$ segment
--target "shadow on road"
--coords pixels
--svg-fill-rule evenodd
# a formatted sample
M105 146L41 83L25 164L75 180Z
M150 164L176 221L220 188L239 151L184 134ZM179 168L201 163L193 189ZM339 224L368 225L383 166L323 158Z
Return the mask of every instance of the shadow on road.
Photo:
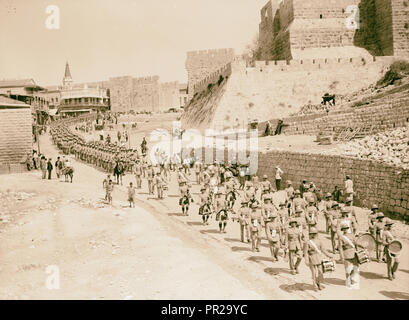
M188 221L187 220L187 224L191 226L202 226L203 224L203 222Z
M272 262L272 259L268 257L258 256L252 256L246 259L250 261L256 262L259 263L257 262L265 261Z
M409 300L409 295L408 293L392 291L387 291L383 290L383 291L378 292L385 296L392 299L397 300Z
M309 290L314 291L314 288L312 284L302 283L294 283L296 284L288 285L280 285L280 289L281 289L289 293L291 293L297 291L304 291Z
M186 216L184 214L179 212L180 213L168 213L168 216Z
M385 279L385 276L380 274L374 273L372 272L360 271L360 275L365 278L368 279Z
M232 238L224 238L225 241L230 242L237 242L241 243L240 239Z
M235 252L244 251L252 252L250 251L252 251L251 248L247 247L242 247L234 246L230 248L232 249L231 250Z
M400 270L398 268L398 271L402 271L402 272L409 273L409 270L400 269Z
M266 268L265 267L264 272L270 275L277 275L281 273L285 273L290 274L292 273L287 269L283 268L274 268L268 267L270 268Z
M211 229L209 230L201 230L200 233L205 234L209 233L216 234L220 234L220 231L216 229Z
M345 286L345 280L344 280L337 278L325 278L324 276L324 283L330 284L334 285Z

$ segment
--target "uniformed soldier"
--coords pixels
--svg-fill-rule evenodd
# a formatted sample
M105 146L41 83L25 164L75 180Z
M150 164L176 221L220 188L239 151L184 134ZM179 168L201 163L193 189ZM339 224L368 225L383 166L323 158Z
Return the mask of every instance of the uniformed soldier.
M151 164L150 165L149 163L148 168L146 171L146 176L148 184L148 190L149 194L154 194L154 184L153 186L154 171Z
M332 206L332 202L331 197L332 197L331 193L327 193L325 196L325 199L322 204L322 211L324 215L326 223L326 227L325 231L328 235L330 232L329 213L331 210Z
M287 196L287 201L291 201L293 199L295 190L294 189L292 185L292 183L289 179L287 182L287 188L285 189Z
M250 215L251 217L251 210L248 205L247 201L242 201L241 203L241 207L239 210L240 233L241 237L241 242L244 242L244 234L246 234L247 241L249 244L250 240L251 231L250 228L251 220Z
M216 198L214 202L214 208L216 215L216 219L219 223L219 230L220 232L224 232L225 223L227 220L226 203L225 196L222 191L219 190L216 194Z
M376 256L379 263L383 262L382 261L386 262L386 261L383 256L384 249L383 247L382 236L383 238L382 233L384 229L385 226L384 221L385 216L382 212L378 212L377 217L377 221L375 225L375 230L376 236L375 241L376 239L376 251L377 255Z
M261 187L262 194L266 193L270 193L271 187L272 189L271 182L268 180L268 176L267 175L263 175L263 181L260 183Z
M302 198L301 199L301 194L299 190L296 190L294 194L294 198L292 202L292 206L290 211L290 215L293 215L295 212L295 208L297 207L301 207L304 211L307 205L306 201Z
M288 251L289 257L289 264L292 275L293 274L299 273L298 267L302 259L302 241L301 239L302 235L297 226L297 220L293 217L289 222L289 227L287 230L287 234L285 246Z
M113 180L109 180L109 182L108 182L106 190L107 194L107 199L110 205L111 203L112 205L112 193L114 189L114 185L112 181Z
M306 209L306 216L305 214L306 222L307 224L309 229L312 227L316 227L318 223L318 210L314 204L315 202L313 198L311 197L309 198L308 199L308 205Z
M134 200L135 202L135 187L134 187L132 182L130 182L128 189L128 200L130 204L130 208L135 207Z
M334 254L337 250L337 236L338 224L338 220L340 217L339 206L338 202L334 201L332 204L331 212L330 210L329 215L329 220L331 236L331 241L333 252Z
M376 232L375 230L376 228L377 216L379 208L378 207L375 203L372 207L368 217L368 232L371 233L375 240L376 236Z
M275 261L278 261L278 254L280 247L280 241L282 236L281 232L282 232L281 224L277 214L275 211L269 215L265 226L267 239L269 243L270 250L272 257Z
M134 171L137 187L139 189L143 188L142 187L142 166L140 162L140 160L136 160L136 162L134 166Z
M345 201L346 201L345 207L348 211L349 218L354 221L354 226L355 224L356 228L354 231L354 233L356 233L358 226L358 222L356 212L353 206L353 196L348 196L350 197L347 197Z
M188 188L180 200L180 204L182 208L182 214L188 216L189 207L190 203L194 202L194 201L189 191L189 189Z
M339 247L341 259L344 264L345 268L346 278L346 284L347 288L352 289L359 289L359 281L360 283L359 274L359 265L358 260L356 256L356 247L355 238L353 234L348 232L349 227L348 224L342 224L340 227L341 233L340 231L338 235L339 241Z
M384 256L386 257L387 269L387 275L389 280L391 280L391 281L395 279L395 275L398 268L399 262L399 254L394 254L389 251L389 247L390 243L396 240L392 232L393 221L391 219L387 218L385 220L385 227L382 236L382 242L384 246Z
M256 249L257 252L259 252L259 246L261 241L262 225L262 221L263 219L260 210L258 210L258 204L254 203L250 205L251 212L250 215L250 225L251 235L252 249L253 253Z
M250 181L246 182L244 193L244 200L250 204L250 200L254 198L255 196L255 188L254 190L252 182L248 182Z
M194 167L196 179L196 183L200 185L202 181L201 179L202 163L198 161L197 160L194 164Z
M212 209L211 202L209 198L209 194L208 190L204 187L202 187L200 191L201 191L200 196L199 211L199 215L203 216L202 217L203 223L204 225L208 224L208 219L212 211Z
M341 225L348 225L349 227L346 232L348 233L352 233L355 237L357 231L357 227L354 219L350 217L350 212L348 208L344 206L344 207L341 208L341 217L337 220L338 228L338 232L341 231L340 228Z
M163 199L163 188L165 184L165 182L162 177L160 173L161 172L157 172L153 182L154 185L156 186L158 199Z
M314 290L322 290L323 288L321 281L323 278L322 267L321 269L322 263L322 256L323 254L332 259L335 256L330 253L323 247L322 243L318 237L318 230L313 226L309 231L309 239L304 245L304 253L305 261L306 265L310 268L313 282Z

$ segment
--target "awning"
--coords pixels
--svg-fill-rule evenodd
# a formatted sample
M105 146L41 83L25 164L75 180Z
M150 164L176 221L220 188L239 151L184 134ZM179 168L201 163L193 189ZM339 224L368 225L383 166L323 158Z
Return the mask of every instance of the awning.
M58 109L49 109L48 114L51 116L55 116L58 111Z
M80 109L64 110L65 109L61 110L58 112L63 113L68 113L83 112L89 112L89 113L93 110L87 109Z

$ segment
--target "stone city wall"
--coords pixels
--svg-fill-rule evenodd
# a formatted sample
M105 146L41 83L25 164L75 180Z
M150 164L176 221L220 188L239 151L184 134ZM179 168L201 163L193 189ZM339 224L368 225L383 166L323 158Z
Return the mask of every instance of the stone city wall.
M32 153L32 144L33 140L32 129L32 116L30 108L23 108L13 109L0 109L0 173L20 172L24 170L27 153Z
M193 95L197 93L199 93L207 89L210 83L211 84L217 84L221 75L224 79L230 76L232 72L232 67L231 63L229 63L224 66L210 74L200 81L196 82L193 86Z
M316 114L297 117L284 118L284 124L289 125L284 127L282 132L287 135L301 134L310 135L316 135L320 132L329 133L333 133L339 128L343 128L348 127L352 128L357 126L366 127L372 127L373 134L387 130L405 126L409 121L409 93L407 95L395 101L391 101L385 100L366 107L357 107L331 114Z
M363 160L351 157L281 151L266 151L258 153L258 160L257 177L267 175L270 182L275 183L275 169L277 165L285 172L282 176L282 189L286 188L286 181L291 180L294 188L298 189L303 180L311 181L324 192L332 192L336 186L343 190L346 175L350 175L354 185L354 205L368 208L374 204L378 205L381 210L392 217L404 219L409 222L409 171L401 168L370 160ZM230 160L237 159L237 153L233 152L229 153L227 148L204 148L196 150L196 154L201 156L209 163L215 160L222 160L226 163Z
M188 73L188 94L189 100L193 97L194 93L194 85L222 67L234 60L234 50L230 48L231 49L213 49L209 50L195 51L187 52L187 58L185 66Z
M388 213L393 216L399 216L406 219L409 219L409 171L398 167L395 167L378 162L338 156L277 151L271 151L258 154L258 170L257 175L260 177L266 174L273 183L275 176L275 167L278 165L284 172L282 179L283 189L287 180L291 180L293 184L294 188L298 188L303 179L314 182L316 186L326 192L332 192L336 186L343 188L345 176L350 175L354 183L355 198L354 205L369 207L373 204L377 204L384 213Z

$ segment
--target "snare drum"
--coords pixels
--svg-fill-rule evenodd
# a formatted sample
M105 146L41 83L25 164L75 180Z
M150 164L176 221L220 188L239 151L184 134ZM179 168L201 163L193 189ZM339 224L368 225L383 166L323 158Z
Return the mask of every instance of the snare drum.
M359 264L363 264L368 262L370 261L369 256L367 250L363 249L359 249L356 253L357 260Z
M322 269L323 273L330 272L336 271L335 270L335 262L330 260L326 260L324 259L321 264L322 264Z

